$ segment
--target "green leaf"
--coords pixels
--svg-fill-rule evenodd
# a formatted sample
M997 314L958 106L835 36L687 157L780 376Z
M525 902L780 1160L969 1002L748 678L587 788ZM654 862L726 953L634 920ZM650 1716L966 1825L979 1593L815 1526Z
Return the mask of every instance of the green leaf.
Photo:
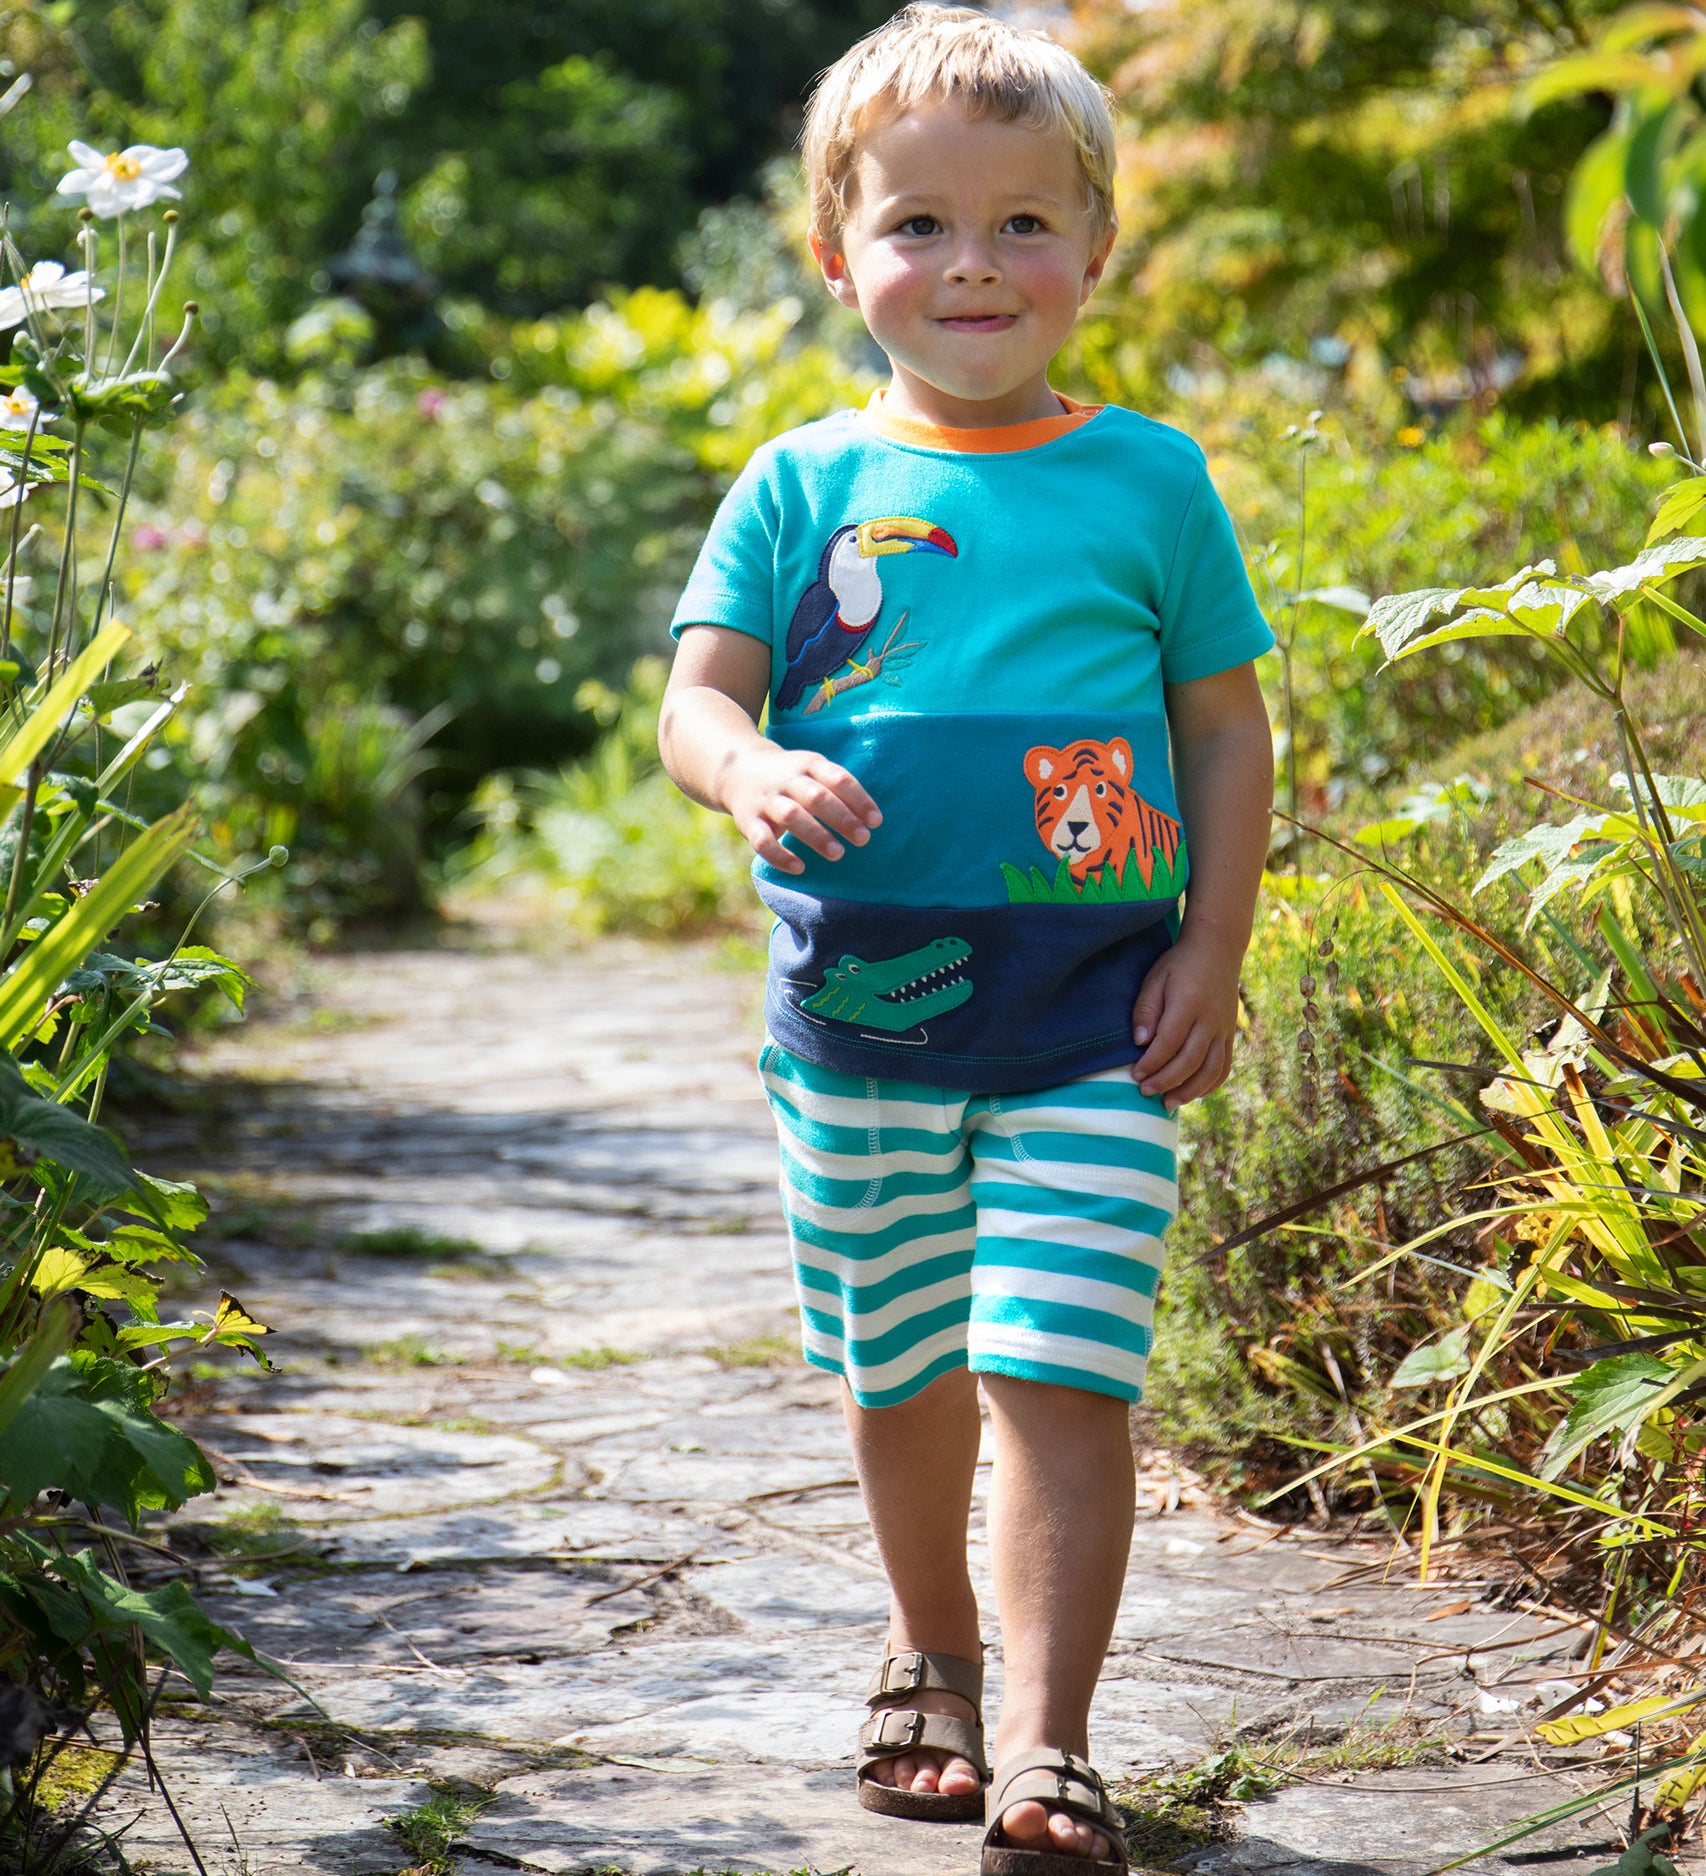
M1706 474L1684 478L1667 489L1658 506L1647 536L1647 545L1676 533L1690 522L1706 505Z
M36 757L54 739L96 672L110 662L130 634L127 628L115 622L105 627L31 708L17 729L0 744L0 783L15 783Z
M71 1108L35 1093L10 1057L0 1057L0 1135L56 1164L86 1175L114 1193L128 1188L135 1174L118 1139Z
M192 843L198 822L193 806L188 804L150 826L113 862L98 884L26 950L0 983L0 1047L12 1046L35 1025L50 995L71 968L99 942Z
M207 1201L193 1184L173 1182L144 1173L138 1173L131 1189L135 1193L147 1195L152 1201L157 1223L174 1230L192 1230L205 1221L208 1215Z
M1656 1357L1645 1353L1609 1357L1593 1364L1570 1385L1573 1403L1565 1421L1554 1433L1537 1473L1542 1479L1553 1480L1592 1442L1613 1433L1626 1433L1646 1419L1661 1391L1675 1378L1673 1370Z
M51 1305L43 1309L35 1329L0 1377L0 1433L1 1437L53 1365L70 1345L76 1333L75 1311L63 1305Z
M1609 824L1619 818L1608 814L1579 816L1565 824L1540 823L1501 843L1494 851L1480 877L1470 891L1476 896L1489 885L1534 860L1539 860L1549 870L1565 862L1576 848L1585 841L1601 838Z
M104 1398L94 1398L104 1369L127 1365L100 1361L80 1366L63 1355L55 1362L0 1437L0 1474L14 1510L28 1504L44 1489L59 1488L89 1502L119 1508L134 1523L145 1509L176 1509L191 1496L214 1489L216 1481L209 1465L194 1443L127 1399L113 1398L117 1379L110 1379Z
M1706 779L1655 773L1652 778L1652 791L1642 782L1641 799L1650 806L1654 790L1658 800L1673 817L1688 820L1706 820ZM1634 798L1636 791L1627 773L1618 770L1609 777L1610 785L1619 792Z
M1561 633L1587 598L1577 587L1557 582L1555 564L1550 559L1525 568L1496 586L1420 590L1376 599L1360 634L1376 636L1389 662L1437 644L1463 638ZM1461 615L1444 626L1430 627L1432 619Z
M1706 564L1706 538L1689 536L1670 539L1647 548L1632 562L1619 568L1587 574L1584 583L1598 599L1607 602L1634 594L1645 583L1661 583Z
M1656 74L1652 62L1632 51L1612 53L1592 52L1555 60L1522 87L1517 96L1518 109L1531 112L1550 102L1588 92L1620 93L1651 84Z
M1452 1330L1435 1342L1412 1349L1388 1383L1393 1388L1417 1387L1454 1378L1466 1372L1470 1365L1468 1350L1469 1325L1465 1324Z

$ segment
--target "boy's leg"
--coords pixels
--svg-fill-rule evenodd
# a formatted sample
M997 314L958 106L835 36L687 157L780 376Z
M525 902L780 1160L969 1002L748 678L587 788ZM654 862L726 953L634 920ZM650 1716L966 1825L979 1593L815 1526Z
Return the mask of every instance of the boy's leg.
M966 1562L967 1527L980 1435L977 1383L963 1368L947 1372L901 1405L861 1408L844 1385L843 1407L866 1509L891 1586L888 1651L944 1652L971 1661L982 1660L979 1616ZM983 1781L967 1760L923 1749L877 1765L872 1772L878 1782L913 1790L958 1794L976 1791ZM908 1700L915 1709L973 1719L969 1703L950 1692L921 1691Z
M992 1374L982 1377L996 1441L989 1510L991 1550L1007 1675L993 1762L1026 1748L1050 1746L1088 1757L1088 1713L1117 1616L1133 1525L1135 1481L1127 1402L1108 1395ZM1014 1844L1094 1857L1107 1856L1107 1839L1084 1824L1033 1802L1008 1809L1002 1827Z
M1176 1122L1159 1099L1143 1096L1123 1068L1036 1093L984 1097L967 1116L978 1232L967 1362L982 1382L996 1437L989 1526L1007 1676L995 1759L1042 1746L1086 1756L1089 1710L1118 1610L1133 1523L1135 1484L1128 1405L1142 1390L1164 1232L1176 1209ZM1109 1851L1106 1835L1043 1803L1010 1805L1001 1822L1007 1839L1021 1846L1100 1858Z

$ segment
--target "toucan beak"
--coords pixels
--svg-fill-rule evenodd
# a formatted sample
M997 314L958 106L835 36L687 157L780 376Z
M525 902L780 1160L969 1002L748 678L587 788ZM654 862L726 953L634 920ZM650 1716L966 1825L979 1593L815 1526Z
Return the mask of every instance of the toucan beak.
M918 551L931 552L957 558L957 545L948 531L919 518L908 516L890 516L861 524L858 531L859 551L863 557Z

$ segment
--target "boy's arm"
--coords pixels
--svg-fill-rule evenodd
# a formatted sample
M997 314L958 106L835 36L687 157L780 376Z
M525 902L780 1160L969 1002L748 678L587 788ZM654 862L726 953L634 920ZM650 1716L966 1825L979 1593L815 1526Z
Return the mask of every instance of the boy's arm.
M749 635L727 627L697 624L683 631L660 714L659 745L664 767L681 790L704 805L730 814L743 837L763 859L785 873L801 873L805 863L781 844L782 834L791 834L830 861L843 856L842 838L862 846L882 819L876 805L850 772L815 752L785 749L765 738L756 727L770 686L770 646Z
M1148 971L1133 1011L1134 1040L1145 1049L1131 1071L1145 1094L1162 1094L1170 1111L1217 1088L1229 1074L1236 1029L1239 971L1249 940L1270 834L1273 781L1272 735L1252 663L1167 688L1167 702L1175 779L1191 869L1179 940Z

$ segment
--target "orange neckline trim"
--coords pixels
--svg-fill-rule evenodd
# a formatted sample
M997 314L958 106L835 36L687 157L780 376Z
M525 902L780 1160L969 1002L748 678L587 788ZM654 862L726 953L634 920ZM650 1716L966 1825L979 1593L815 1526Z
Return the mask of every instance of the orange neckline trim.
M1090 422L1105 406L1082 404L1055 392L1063 408L1060 414L1005 426L962 428L935 425L925 421L891 414L884 407L882 390L875 391L860 416L882 435L905 444L964 453L1009 453L1029 449L1050 441Z

